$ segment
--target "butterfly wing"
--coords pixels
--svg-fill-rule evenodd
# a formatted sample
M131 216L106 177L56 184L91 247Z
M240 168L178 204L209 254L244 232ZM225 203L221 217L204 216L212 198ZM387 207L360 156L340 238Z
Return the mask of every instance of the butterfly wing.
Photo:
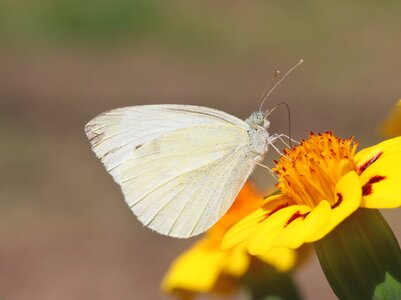
M120 183L121 172L122 166L132 151L153 140L169 132L202 124L226 123L243 128L247 125L241 120L233 116L217 110L205 107L185 105L145 105L143 106L136 106L114 109L101 114L90 121L85 127L85 131L95 153L105 166L107 170L113 177L116 182Z
M177 237L187 237L196 235L208 229L228 210L253 168L253 157L247 147L249 143L248 127L245 122L225 113L204 107L173 105L161 105L159 106L142 106L119 109L108 112L92 120L87 126L87 133L95 152L113 176L115 181L121 185L126 201L140 221L146 226L162 234Z
M246 132L239 130L233 126L218 124L212 125L198 126L175 131L151 142L136 150L124 166L121 184L126 201L140 221L146 226L162 234L185 238L204 232L216 222L228 210L253 168L253 162L251 157L246 157L246 151L244 147L248 139Z

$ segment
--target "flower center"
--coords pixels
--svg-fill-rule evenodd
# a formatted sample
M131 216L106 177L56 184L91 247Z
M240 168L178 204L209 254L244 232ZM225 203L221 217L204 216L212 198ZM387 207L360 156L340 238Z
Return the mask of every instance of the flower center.
M323 200L329 201L331 205L335 205L337 198L335 194L335 187L340 178L351 170L355 170L354 157L357 145L353 138L343 139L336 137L330 132L316 135L311 132L309 140L302 140L301 144L291 149L284 149L285 156L281 157L279 161L276 161L276 167L273 169L279 177L277 187L291 198L298 204L306 204L313 208Z

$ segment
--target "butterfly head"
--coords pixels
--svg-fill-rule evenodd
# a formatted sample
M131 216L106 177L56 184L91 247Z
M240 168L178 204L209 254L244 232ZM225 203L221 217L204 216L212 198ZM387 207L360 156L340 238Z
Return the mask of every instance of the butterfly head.
M266 129L270 126L270 122L266 119L267 115L265 112L259 111L254 111L251 116L246 119L245 122L249 124L252 128L262 127L265 129Z

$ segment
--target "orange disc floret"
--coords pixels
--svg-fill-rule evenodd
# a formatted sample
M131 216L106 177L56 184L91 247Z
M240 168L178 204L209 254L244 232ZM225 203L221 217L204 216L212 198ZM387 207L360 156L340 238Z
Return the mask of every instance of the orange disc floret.
M357 145L353 138L345 139L341 139L333 135L331 131L321 134L316 135L311 131L309 140L302 140L299 145L289 150L284 151L285 156L281 157L274 170L279 177L277 187L291 198L298 204L305 204L314 207L319 204L322 199L328 200L333 206L337 200L334 187L341 177L350 171L355 169L355 165L353 161Z

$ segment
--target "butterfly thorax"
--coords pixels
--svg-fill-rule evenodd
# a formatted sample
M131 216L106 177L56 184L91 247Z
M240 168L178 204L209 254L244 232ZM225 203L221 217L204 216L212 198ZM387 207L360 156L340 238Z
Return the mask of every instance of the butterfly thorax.
M248 124L249 128L247 131L249 136L249 148L252 152L256 154L255 160L261 160L268 149L268 142L269 134L267 130L270 124L265 118L265 113L260 111L256 111L249 117L244 121Z

